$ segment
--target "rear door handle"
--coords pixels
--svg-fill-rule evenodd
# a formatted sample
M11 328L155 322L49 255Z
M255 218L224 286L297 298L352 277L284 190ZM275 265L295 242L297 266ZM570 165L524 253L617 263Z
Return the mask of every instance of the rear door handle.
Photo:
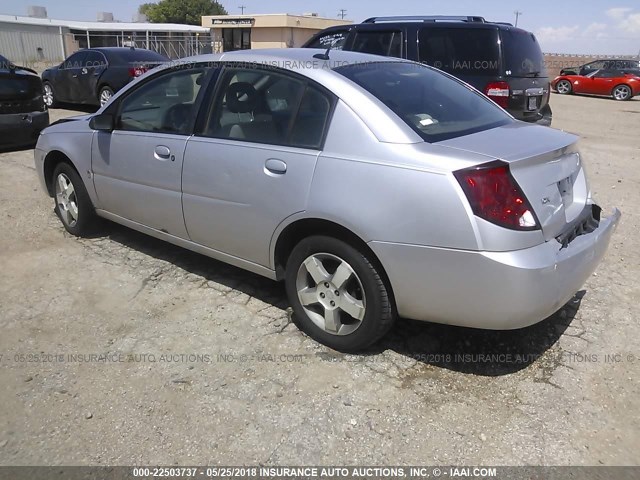
M277 175L281 175L285 174L287 170L287 166L285 162L277 159L268 159L265 163L265 168L267 172Z
M165 146L161 145L155 147L154 154L155 158L159 160L166 160L170 159L173 161L175 160L175 156L171 155L171 152L169 148Z

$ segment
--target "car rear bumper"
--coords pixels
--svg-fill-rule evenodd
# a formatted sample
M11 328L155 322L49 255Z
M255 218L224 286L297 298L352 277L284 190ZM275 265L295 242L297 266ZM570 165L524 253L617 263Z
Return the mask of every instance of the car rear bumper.
M616 208L610 217L602 219L598 227L591 233L578 236L565 249L555 239L532 248L506 252L477 252L372 241L369 245L383 264L393 289L399 315L407 318L482 329L508 330L522 328L538 322L553 314L570 300L594 271L606 252L611 237L622 215Z
M4 114L0 115L0 147L18 146L31 144L35 144L41 131L49 125L49 111L42 112L32 112L12 114Z

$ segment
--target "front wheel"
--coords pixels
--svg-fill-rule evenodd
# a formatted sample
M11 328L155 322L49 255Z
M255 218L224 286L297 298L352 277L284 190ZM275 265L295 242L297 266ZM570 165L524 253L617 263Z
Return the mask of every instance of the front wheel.
M100 90L98 98L99 98L100 106L102 107L107 104L110 100L114 93L112 89L107 86L103 86Z
M52 179L54 188L55 212L68 232L76 236L86 236L92 232L96 224L97 217L93 205L83 182L75 169L67 163L61 163L55 168Z
M570 94L572 91L572 87L571 83L567 80L562 80L557 83L556 87L556 91L560 94Z
M381 269L371 257L341 240L324 236L312 236L301 241L293 250L287 263L285 282L289 300L293 308L295 321L299 328L317 341L338 351L351 352L361 350L373 344L386 334L394 322L395 316L390 293L381 274Z
M613 89L612 94L613 98L618 101L625 101L630 99L632 95L631 88L626 85L618 85Z

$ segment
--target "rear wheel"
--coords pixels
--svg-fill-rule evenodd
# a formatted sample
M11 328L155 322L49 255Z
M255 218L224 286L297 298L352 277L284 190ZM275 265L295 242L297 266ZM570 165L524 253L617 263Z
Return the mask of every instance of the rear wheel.
M85 236L93 232L96 224L97 217L93 205L82 180L74 168L67 163L60 163L55 169L53 175L54 198L55 202L55 212L58 216L68 232L76 236Z
M54 90L51 84L47 82L44 82L43 87L43 100L45 104L48 108L52 108L56 106L56 103Z
M301 241L293 250L287 263L285 283L288 296L294 311L294 319L299 328L315 340L336 350L348 352L362 350L379 340L391 327L395 317L388 289L375 262L365 254L343 241L327 236L312 236Z
M556 91L560 94L568 94L572 93L572 87L571 83L567 80L561 80L557 83L556 87Z
M625 101L631 99L631 88L626 85L619 85L615 87L612 92L612 95L615 100L621 101Z
M100 90L98 98L100 103L101 108L102 107L107 104L113 95L114 94L113 90L109 87L105 86L100 89Z

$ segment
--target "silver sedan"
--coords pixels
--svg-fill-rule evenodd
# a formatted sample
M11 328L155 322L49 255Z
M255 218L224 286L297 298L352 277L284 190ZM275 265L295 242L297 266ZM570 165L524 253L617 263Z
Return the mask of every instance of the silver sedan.
M74 235L87 235L100 217L284 283L298 326L314 339L340 351L359 351L384 336L397 316L484 329L517 329L545 319L572 298L601 261L621 214L616 210L606 218L592 199L576 137L550 128L521 123L473 88L438 70L410 62L348 52L289 49L235 52L197 57L157 68L131 83L95 114L60 121L42 132L35 151L35 164L44 189L53 199L63 226Z

